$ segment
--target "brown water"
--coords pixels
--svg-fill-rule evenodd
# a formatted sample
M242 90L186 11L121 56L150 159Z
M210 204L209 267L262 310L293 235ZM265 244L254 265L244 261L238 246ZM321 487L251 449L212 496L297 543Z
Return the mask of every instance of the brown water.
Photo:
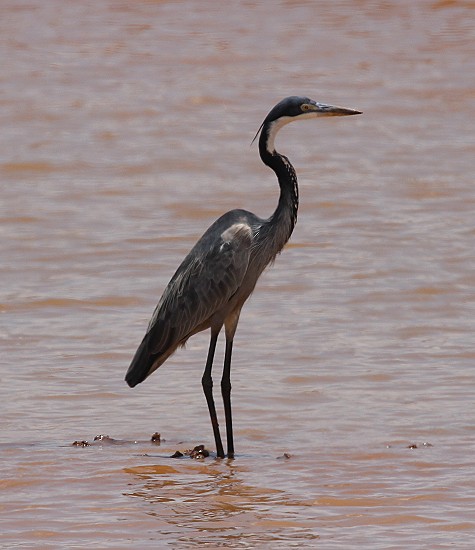
M474 127L475 101L474 2L452 1L219 2L6 0L0 3L1 58L0 139L2 283L0 289L2 364L0 470L0 547L5 548L186 548L198 546L240 548L475 548L475 304ZM221 212L240 206L268 216L276 205L277 183L249 143L269 108L289 93L363 110L364 116L313 121L285 127L276 144L295 164L301 183L301 215L291 242L244 309L235 342L233 392L237 455L235 461L170 459L172 453L201 443L215 449L200 383L209 335L197 335L145 383L131 391L122 380L160 294L179 262L202 232ZM73 440L93 440L96 434L107 434L124 444L98 442L87 448L72 447ZM155 430L166 440L159 447L148 442Z

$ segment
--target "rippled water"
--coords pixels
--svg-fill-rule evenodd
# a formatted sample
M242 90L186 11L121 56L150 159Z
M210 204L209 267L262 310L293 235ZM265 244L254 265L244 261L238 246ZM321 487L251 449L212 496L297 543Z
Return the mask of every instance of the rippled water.
M185 548L199 546L241 548L473 548L475 541L475 423L473 418L475 302L474 221L474 5L470 2L278 2L159 2L6 0L0 4L3 67L0 90L2 130L0 140L2 284L0 288L1 338L0 546L6 548ZM364 111L364 116L313 121L285 127L276 143L296 166L301 188L300 218L290 244L263 278L243 313L236 338L232 376L237 455L235 461L171 459L169 455L201 443L215 450L200 381L208 346L208 334L197 335L145 383L130 391L122 379L164 285L190 247L213 220L227 209L242 207L267 217L277 203L276 179L249 144L267 111L281 98L294 93ZM149 442L155 430L162 434L161 446ZM75 440L93 443L87 447L71 446ZM100 433L115 438L92 441ZM218 379L222 351L215 366Z

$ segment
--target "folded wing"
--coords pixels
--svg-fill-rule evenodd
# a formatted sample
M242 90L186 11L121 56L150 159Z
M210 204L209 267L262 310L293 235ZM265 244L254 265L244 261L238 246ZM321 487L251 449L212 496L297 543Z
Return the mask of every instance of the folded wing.
M165 290L150 322L147 332L132 361L126 375L126 381L132 387L139 383L155 370L181 345L193 334L208 327L210 319L224 307L239 289L248 268L252 239L252 231L247 223L235 223L218 233L217 237L207 234L202 237L181 264Z

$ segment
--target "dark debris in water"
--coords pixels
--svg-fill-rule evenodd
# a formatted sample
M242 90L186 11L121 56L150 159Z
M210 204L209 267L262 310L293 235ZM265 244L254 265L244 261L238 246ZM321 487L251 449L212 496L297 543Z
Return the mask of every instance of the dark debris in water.
M184 456L188 456L193 459L204 459L210 455L209 450L205 449L204 445L196 445L193 449L189 450L185 450L184 452L176 451L170 458L181 458Z
M94 438L94 442L101 441L99 442L106 443L114 443L118 441L113 438L112 439L109 435L105 435L101 434L100 435L96 435Z
M89 446L93 444L101 444L99 445L108 444L123 444L138 443L138 440L130 440L116 439L108 435L100 434L95 436L92 443L85 441L77 441L73 442L73 446ZM160 443L166 441L161 436L160 432L154 432L151 436L150 440L153 444L160 445Z
M92 445L88 442L89 441L83 440L79 441L79 440L72 442L72 446L81 447L87 447Z
M407 446L407 448L412 449L417 449L418 447L418 445L415 443L411 443L411 444ZM428 442L424 442L419 446L423 447L430 447L434 446L430 443Z
M410 449L416 449L421 448L419 447L426 448L433 447L433 444L427 441L420 444L414 442L409 444L410 445L406 445L405 448ZM393 445L389 444L387 444L386 447L388 449L393 448Z
M290 453L286 452L283 453L283 454L277 457L277 459L286 459L286 460L291 458L292 455Z
M190 456L190 458L196 459L200 459L208 457L210 453L207 449L205 449L204 445L197 445L199 446L195 446L192 450L186 450L184 454Z
M73 442L71 446L78 447L86 447L107 445L128 444L132 443L137 445L138 441L131 441L119 439L116 439L108 435L100 434L94 437L93 441L90 442L86 440L78 440ZM210 456L210 452L206 449L204 445L197 445L192 449L188 449L181 452L177 450L170 458L178 458L189 457L193 459L203 459ZM159 445L165 440L161 438L161 434L158 432L154 432L150 438L149 442L155 445ZM145 453L143 456L147 456Z
M137 443L137 441L132 441L117 439L111 437L108 435L100 434L95 436L92 442L84 440L73 441L72 445L78 447L85 447L94 446L111 445Z
M91 443L86 440L78 440L73 442L71 446L82 447L87 447L100 443L113 443L117 441L115 440L109 436L105 435L96 435L94 438L93 443Z
M161 441L161 434L157 432L156 432L152 434L151 438L151 442L155 444L160 445Z

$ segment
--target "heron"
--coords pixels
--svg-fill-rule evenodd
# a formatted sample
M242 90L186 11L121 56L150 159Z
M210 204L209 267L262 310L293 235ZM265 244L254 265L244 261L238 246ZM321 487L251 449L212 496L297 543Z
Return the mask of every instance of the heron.
M362 114L356 110L320 103L307 97L291 96L282 100L271 109L257 132L253 142L259 137L259 150L261 161L275 172L280 189L278 204L273 214L267 220L243 209L234 209L224 214L212 224L194 246L178 268L165 289L154 312L145 335L132 360L124 378L130 387L135 387L162 365L168 358L192 336L210 328L210 340L207 358L201 382L208 408L215 441L217 458L225 458L213 393L212 367L218 336L224 326L225 350L221 386L226 430L227 458L235 458L231 401L231 361L234 338L242 307L253 291L262 272L276 257L290 238L297 220L299 193L295 169L287 157L277 152L274 145L276 135L283 126L293 121L313 118Z

